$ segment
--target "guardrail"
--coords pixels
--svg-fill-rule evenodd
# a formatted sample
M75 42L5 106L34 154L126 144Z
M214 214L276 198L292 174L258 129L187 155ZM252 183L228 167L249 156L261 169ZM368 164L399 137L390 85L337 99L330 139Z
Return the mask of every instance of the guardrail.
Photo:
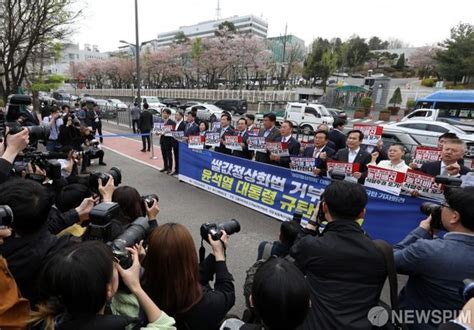
M248 90L221 90L199 89L143 89L141 92L142 96L154 96L164 98L168 98L192 100L209 100L232 99L245 99L249 102L253 103L271 101L276 102L280 101L284 102L293 101L298 101L298 94L294 91L270 91ZM120 97L133 98L136 93L136 90L128 89L81 89L79 90L69 89L65 92L76 94L74 93L86 94L97 97L111 98L112 97Z

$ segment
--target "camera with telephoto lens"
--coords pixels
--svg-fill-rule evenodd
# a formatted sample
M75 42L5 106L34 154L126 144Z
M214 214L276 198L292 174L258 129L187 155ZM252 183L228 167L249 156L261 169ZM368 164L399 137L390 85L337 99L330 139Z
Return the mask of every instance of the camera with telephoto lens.
M38 141L46 142L48 140L50 133L50 129L48 126L34 125L28 125L32 122L27 119L33 117L32 116L25 107L32 104L32 100L30 96L16 94L9 96L6 108L6 113L1 123L2 135L6 134L6 127L9 127L9 135L14 135L20 132L25 128L28 130L30 142L31 143Z
M114 239L112 231L112 220L117 218L120 211L120 207L118 203L110 202L103 202L93 207L89 215L90 221L85 239L90 240L100 240L106 243L110 246L113 254L119 261L120 265L125 269L129 268L132 265L133 261L129 253L126 249L127 247L131 247L145 239L149 228L149 222L147 218L143 217L139 217L129 225L121 235Z
M231 235L240 231L240 225L238 221L232 218L230 221L219 224L213 223L206 223L201 225L200 230L201 238L210 244L208 237L210 233L212 240L219 240L222 236L222 229L228 234L226 235Z
M431 219L430 226L433 229L442 230L446 230L444 227L442 223L441 216L441 211L442 207L440 205L428 202L425 202L421 204L420 209L421 212L426 215L431 215Z
M13 213L11 209L8 205L1 205L0 208L0 228L5 227L11 227L14 218Z
M108 183L109 179L109 175L113 178L114 182L114 186L118 187L121 183L122 178L121 171L120 169L116 167L112 167L107 173L99 172L92 172L89 177L89 186L92 190L98 192L99 182L98 180L101 179L104 186Z
M133 264L133 260L130 254L126 248L129 247L133 247L133 246L146 238L149 228L149 222L147 218L143 217L139 217L129 225L127 229L119 236L110 243L113 255L118 259L119 263L122 268L127 269Z
M20 154L15 158L14 169L16 173L20 173L27 168L29 163L33 168L38 167L46 172L47 177L52 180L57 180L61 178L61 165L56 159L67 159L68 154L59 152L46 152L34 151L34 148L28 148L27 151ZM34 180L41 183L44 181L44 177L40 175L28 173L27 178Z

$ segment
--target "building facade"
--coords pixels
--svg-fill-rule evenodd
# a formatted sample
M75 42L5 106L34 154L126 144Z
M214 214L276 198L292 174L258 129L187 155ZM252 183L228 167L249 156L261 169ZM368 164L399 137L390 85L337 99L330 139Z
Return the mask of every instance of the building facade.
M295 52L295 55L299 58L296 60L302 61L306 52L305 41L293 35L285 35L287 36L272 37L268 38L267 41L268 45L272 52L274 58L277 63L282 63L288 61L288 56L290 52ZM285 48L285 59L283 59L283 52Z
M268 23L264 20L253 15L248 15L246 16L235 16L223 19L208 21L189 26L183 26L176 30L158 34L156 41L153 46L157 49L168 46L174 43L177 35L184 34L188 39L203 38L211 38L215 36L215 32L217 31L220 24L227 21L234 25L238 33L251 35L263 38L267 38Z
M67 76L69 76L70 65L81 62L91 60L98 60L110 58L108 53L101 53L96 45L85 44L83 49L80 49L79 44L67 43L69 44L63 44L63 49L61 53L61 58L57 62L53 62L50 66L48 72L50 74L57 74Z

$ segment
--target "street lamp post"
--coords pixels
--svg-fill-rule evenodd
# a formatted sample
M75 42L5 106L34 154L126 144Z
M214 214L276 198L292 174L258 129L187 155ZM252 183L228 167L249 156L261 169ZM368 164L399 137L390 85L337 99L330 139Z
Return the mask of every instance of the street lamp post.
M140 96L141 88L140 66L140 51L139 36L138 9L138 5L137 0L135 0L135 24L136 40L135 44L130 43L123 40L121 40L118 42L126 44L131 47L135 47L136 67L136 81L137 97L136 103L137 101L139 108L141 105L141 94Z

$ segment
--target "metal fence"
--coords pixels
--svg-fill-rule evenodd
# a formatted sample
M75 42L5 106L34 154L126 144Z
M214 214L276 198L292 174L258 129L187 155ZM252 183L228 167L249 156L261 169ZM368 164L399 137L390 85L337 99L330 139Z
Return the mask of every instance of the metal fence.
M142 96L154 96L163 98L167 98L191 100L209 100L232 99L245 99L249 102L269 102L267 101L279 102L298 101L298 94L294 91L270 91L248 90L221 90L199 89L143 89L141 92ZM97 97L110 98L114 97L125 98L133 98L136 94L136 90L130 89L82 89L78 90L72 89L65 91L74 94L86 94Z

